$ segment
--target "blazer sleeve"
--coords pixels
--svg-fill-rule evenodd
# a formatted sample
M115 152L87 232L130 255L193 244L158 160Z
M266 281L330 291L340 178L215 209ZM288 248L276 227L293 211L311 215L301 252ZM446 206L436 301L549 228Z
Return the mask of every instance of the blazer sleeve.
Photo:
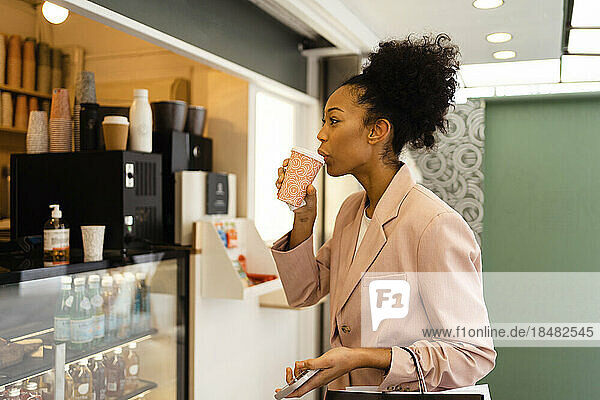
M331 238L318 251L315 257L313 246L313 235L291 250L287 250L291 231L275 242L271 249L287 299L289 305L293 307L303 307L313 305L329 293L330 285L330 272Z
M495 365L496 354L491 337L471 337L457 333L457 328L461 327L481 329L489 326L488 314L483 295L483 291L480 249L470 228L461 216L454 212L443 212L432 219L422 233L418 249L418 290L430 323L430 328L447 329L453 330L451 335L438 333L414 342L410 347L415 353L422 367L428 390L440 390L473 385L491 371ZM380 386L379 390L395 390L399 387L403 386L410 390L418 389L416 369L409 353L399 347L392 347L392 360L389 372Z

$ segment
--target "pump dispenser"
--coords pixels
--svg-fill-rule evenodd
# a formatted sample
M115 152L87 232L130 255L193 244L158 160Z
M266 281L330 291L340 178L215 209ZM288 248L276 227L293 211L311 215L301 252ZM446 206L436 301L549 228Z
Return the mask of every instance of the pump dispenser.
M45 224L43 228L44 246L44 266L63 265L69 263L70 251L70 243L69 238L70 230L68 224L62 217L62 212L60 209L60 205L55 204L49 206L52 210L50 219Z

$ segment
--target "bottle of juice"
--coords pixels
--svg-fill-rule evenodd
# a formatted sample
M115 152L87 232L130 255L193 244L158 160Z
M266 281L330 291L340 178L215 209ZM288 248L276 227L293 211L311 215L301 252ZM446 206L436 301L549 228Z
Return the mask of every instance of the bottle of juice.
M21 389L12 387L9 391L8 399L11 400L20 400L21 393Z
M125 384L125 390L130 391L134 390L137 386L138 381L139 363L139 358L136 349L137 345L134 341L128 345L129 350L126 355L125 360L125 375L126 379Z
M88 293L92 309L93 321L93 344L96 346L103 342L105 334L105 317L104 302L100 292L100 279L99 275L90 275L88 279L89 292Z
M65 400L73 400L74 394L74 382L72 377L70 373L69 372L69 366L65 364L64 370L65 368L65 374L64 372L65 378L64 399Z
M88 365L92 374L94 400L106 400L106 383L105 368L102 354L98 354L91 359Z
M87 350L93 338L93 321L90 301L86 294L85 285L85 278L81 277L74 278L74 299L70 314L71 334L71 348L75 351L81 352Z
M106 386L106 396L109 398L119 397L123 395L125 384L125 362L122 356L122 350L120 347L115 349L113 353L109 357L105 364Z
M93 400L93 389L92 374L87 366L87 359L83 359L79 361L78 366L74 372L73 378L74 390L74 400Z
M31 381L25 384L25 391L21 393L21 400L41 400L42 398L38 391L38 386L36 382Z
M229 248L234 248L238 246L238 238L237 231L233 222L230 222L226 224L227 246Z
M54 368L41 376L38 385L39 390L43 400L54 400L54 386L55 382L54 381L55 379Z
M105 316L105 339L108 341L115 341L117 334L116 298L113 286L113 279L109 274L102 277L102 293Z
M61 279L61 288L55 309L54 322L54 339L56 344L64 343L70 341L70 313L74 298L71 289L71 276L63 276Z

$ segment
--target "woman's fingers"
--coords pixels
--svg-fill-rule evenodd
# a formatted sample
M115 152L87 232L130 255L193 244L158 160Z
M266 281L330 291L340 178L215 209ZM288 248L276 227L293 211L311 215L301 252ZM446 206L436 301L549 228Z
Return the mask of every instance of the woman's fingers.
M289 158L286 158L283 162L283 167L287 167L287 166L289 163Z
M288 384L291 384L294 380L294 376L291 368L289 367L287 367L286 370L286 380Z

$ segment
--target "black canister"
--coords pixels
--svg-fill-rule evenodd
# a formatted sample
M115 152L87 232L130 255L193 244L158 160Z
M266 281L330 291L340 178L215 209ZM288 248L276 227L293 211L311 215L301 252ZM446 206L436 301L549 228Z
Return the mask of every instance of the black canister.
M80 120L80 131L81 151L100 150L101 148L101 142L99 139L99 123L100 125L98 109L99 105L96 103L81 103Z

